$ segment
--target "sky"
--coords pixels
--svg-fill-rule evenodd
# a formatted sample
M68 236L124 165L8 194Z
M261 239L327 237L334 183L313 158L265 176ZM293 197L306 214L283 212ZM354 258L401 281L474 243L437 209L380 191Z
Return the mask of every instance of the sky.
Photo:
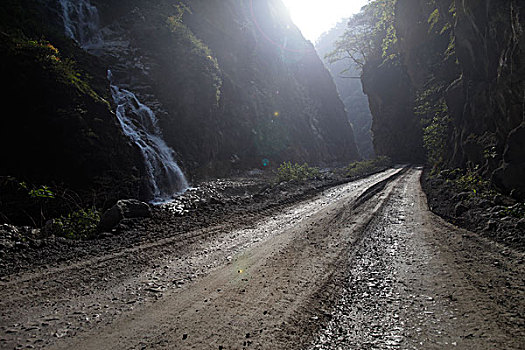
M341 19L350 17L353 14L359 12L360 8L366 4L369 0L282 0L288 8L292 17L293 22L299 27L305 38L314 43L319 37L323 33L335 26Z

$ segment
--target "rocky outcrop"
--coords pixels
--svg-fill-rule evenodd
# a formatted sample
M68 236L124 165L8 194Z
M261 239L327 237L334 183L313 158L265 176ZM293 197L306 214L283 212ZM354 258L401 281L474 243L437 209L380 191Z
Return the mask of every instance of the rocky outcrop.
M332 62L326 56L335 50L334 44L344 32L346 28L346 21L342 21L329 31L323 34L316 43L315 47L325 65L332 75L341 99L344 103L348 119L352 125L354 133L355 140L360 156L366 159L373 158L375 154L372 139L372 117L369 106L367 97L363 92L363 88L360 79L361 71L357 65L351 60L347 58Z
M441 0L427 3L416 0L400 0L395 3L393 27L397 39L394 44L398 65L393 65L370 56L363 75L364 88L370 99L370 105L374 119L373 129L375 146L377 153L406 151L396 154L394 158L405 155L411 148L416 156L420 154L418 129L422 126L427 156L432 166L451 168L471 168L494 182L499 189L520 199L525 196L525 149L523 144L525 87L524 54L525 45L524 32L525 7L522 2L511 0L467 0L461 1ZM404 132L405 142L411 143L409 147L398 146L405 126L411 126Z
M107 45L103 56L115 66L114 72L119 84L128 85L149 106L153 107L160 119L166 141L177 152L182 164L193 177L223 174L231 170L260 166L264 163L277 164L286 160L324 165L348 162L358 157L351 128L329 73L323 66L312 45L304 39L289 17L281 1L187 1L188 10L181 15L181 7L174 7L173 1L163 1L155 4L136 0L127 4L114 1L93 1L99 9Z
M404 67L396 63L383 63L383 59L371 59L365 65L362 76L363 90L368 97L371 112L373 116L372 131L375 152L379 155L386 156L397 162L404 162L419 163L424 161L424 154L422 144L422 132L419 120L414 113L413 107L414 99L414 91Z
M493 179L495 184L508 193L512 192L518 198L525 198L525 150L523 142L524 101L525 91L524 79L525 75L524 55L525 43L523 33L525 9L522 3L513 0L497 1L474 1L466 0L456 4L448 0L437 1L434 6L424 5L414 0L402 0L397 3L396 24L401 43L400 48L414 89L434 89L433 95L444 98L451 123L446 142L450 145L444 155L446 165L450 167L477 167L485 176Z
M58 16L50 2L45 4L31 0L15 1L3 2L0 14L0 72L5 88L1 96L1 102L4 112L0 120L0 220L7 218L16 223L34 223L28 220L30 216L37 217L44 215L40 202L27 196L32 184L66 188L76 191L75 199L79 204L83 198L100 203L114 200L120 196L140 196L140 175L142 168L139 152L122 133L109 102L109 86L105 77L106 70L103 63L87 54L62 34L59 21L55 22ZM29 189L24 189L19 186L20 181L28 183Z
M151 217L151 209L148 204L137 200L129 199L127 200L120 200L112 207L105 212L102 216L98 226L98 231L107 231L112 229L118 225L122 220L127 219L146 218Z
M386 12L381 15L381 11L385 11L393 5L385 3L371 3L361 15L356 16L357 21L350 20L349 24L356 27L350 28L350 32L362 33L364 25L370 20L369 27L364 31L369 31L369 37L354 42L355 38L351 35L346 37L350 52L356 48L358 53L352 55L357 59L364 58L361 75L361 80L363 91L367 96L372 118L371 128L375 153L380 156L387 156L397 162L422 163L425 158L423 146L423 135L419 117L415 114L414 107L416 92L407 68L400 56L396 54L392 43L388 49L393 52L386 53L385 42L381 35L387 35L386 22ZM344 49L339 48L339 54L346 56ZM376 7L382 8L372 11ZM388 31L394 31L391 27Z
M524 145L525 99L525 5L519 1L485 1L481 3L474 1L464 1L457 9L457 21L454 29L456 41L456 54L462 68L463 92L464 100L463 113L453 118L458 121L453 141L457 145L466 145L473 144L477 152L470 152L464 147L454 154L453 160L456 164L468 161L475 162L483 166L487 175L491 175L500 188L512 193L518 198L525 199L525 149ZM493 142L487 143L487 139Z

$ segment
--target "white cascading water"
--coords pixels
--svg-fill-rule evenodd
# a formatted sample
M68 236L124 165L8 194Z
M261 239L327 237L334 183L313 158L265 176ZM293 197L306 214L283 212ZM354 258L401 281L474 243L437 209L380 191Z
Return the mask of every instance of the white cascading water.
M103 42L99 27L99 17L97 8L90 4L89 0L59 0L60 6L61 4L66 35L72 38L86 50L90 50L99 47Z
M187 180L174 159L172 149L167 146L163 139L156 116L151 109L139 101L134 93L116 86L113 81L111 71L108 71L108 78L110 82L112 96L117 107L116 114L123 131L140 149L145 161L150 189L153 196L153 203L162 203L168 201L176 194L181 193L189 187ZM75 40L86 50L90 51L103 46L103 39L99 29L99 18L97 8L90 4L89 0L59 0L62 9L65 29L66 34Z
M131 92L111 84L112 97L117 105L116 114L123 131L140 149L145 159L146 169L149 176L151 189L154 196L154 202L160 203L170 199L176 193L181 192L188 188L188 184L181 170L173 158L173 150L167 146L161 136L161 133L156 116L150 108L140 102L135 95ZM112 83L111 71L108 71L108 78Z

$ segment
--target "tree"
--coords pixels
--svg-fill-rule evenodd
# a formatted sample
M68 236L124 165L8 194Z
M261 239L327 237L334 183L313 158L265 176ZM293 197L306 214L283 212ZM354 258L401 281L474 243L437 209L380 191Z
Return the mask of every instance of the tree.
M366 62L373 57L381 57L385 60L394 60L397 56L396 43L397 45L397 33L394 25L395 7L396 0L375 0L364 6L361 12L353 16L348 22L346 31L340 39L336 41L334 50L327 57L331 63L345 59L351 59L356 65L362 69Z

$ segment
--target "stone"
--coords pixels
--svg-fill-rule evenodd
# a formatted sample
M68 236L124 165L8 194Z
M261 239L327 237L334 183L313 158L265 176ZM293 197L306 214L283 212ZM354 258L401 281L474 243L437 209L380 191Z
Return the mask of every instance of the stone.
M478 203L478 207L482 209L486 209L490 207L491 207L491 202L489 200L483 199Z
M495 195L493 200L495 204L505 206L511 206L516 204L516 200L510 197L504 196L500 194L496 194L498 195Z
M146 203L133 199L129 199L125 200L120 200L112 207L105 212L102 216L100 222L98 226L99 231L108 231L114 228L124 219L142 218L146 218L151 216L151 210L150 206Z
M19 236L19 231L17 227L13 225L7 224L4 224L0 225L0 236L8 238L15 237Z
M516 224L516 228L520 230L525 231L525 218L523 218L519 220Z
M497 223L495 221L491 220L490 219L487 223L486 227L485 228L486 231L493 231L497 229Z
M11 241L6 239L1 239L0 242L0 249L3 249L8 250L14 247L14 242Z
M468 208L462 203L464 202L457 203L454 209L455 216L460 216L467 211L468 211Z
M453 200L458 201L462 201L466 200L470 198L471 194L470 192L463 192L456 194L453 198Z

